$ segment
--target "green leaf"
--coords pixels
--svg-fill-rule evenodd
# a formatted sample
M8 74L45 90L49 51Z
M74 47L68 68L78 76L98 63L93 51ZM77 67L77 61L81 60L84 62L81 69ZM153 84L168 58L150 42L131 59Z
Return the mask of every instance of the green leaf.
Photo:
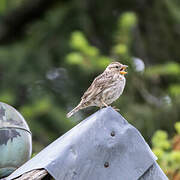
M176 96L180 95L180 85L178 84L173 84L171 85L170 85L169 89L168 89L171 95Z
M176 122L175 125L174 125L176 130L179 135L180 135L180 122Z
M127 13L123 13L119 20L119 25L124 28L130 28L134 26L137 22L137 18L135 13L131 12L125 12Z
M1 0L0 3L0 13L3 13L6 9L6 1L8 0Z
M99 51L96 47L92 46L87 46L89 47L85 46L82 48L82 52L86 55L92 57L97 56L99 53Z
M120 55L126 54L128 52L128 48L127 45L123 44L119 44L115 46L114 46L112 50L113 52L114 53Z
M83 63L83 55L82 57L81 53L75 52L71 52L73 53L69 53L66 57L66 61L70 64L77 64L78 65Z
M88 47L88 45L89 47L88 42L83 33L79 31L75 31L74 33L73 31L70 42L71 47L78 50L82 50L84 47Z
M17 98L13 95L15 94L10 91L7 90L0 93L0 101L4 102L8 104L13 104L15 102L15 98Z
M162 159L164 152L162 149L158 148L154 148L153 150L152 148L153 153L159 158L157 159Z
M108 65L110 64L111 60L109 57L104 56L100 56L97 61L96 64L100 69L105 69L107 66Z
M176 75L174 76L180 75L180 65L177 63L173 63L174 62L165 64L161 65L158 65L152 66L148 68L147 67L145 73L147 76L162 75Z
M163 149L169 149L170 147L170 143L167 138L168 138L168 136L166 132L161 130L157 130L152 139L152 143L153 147Z

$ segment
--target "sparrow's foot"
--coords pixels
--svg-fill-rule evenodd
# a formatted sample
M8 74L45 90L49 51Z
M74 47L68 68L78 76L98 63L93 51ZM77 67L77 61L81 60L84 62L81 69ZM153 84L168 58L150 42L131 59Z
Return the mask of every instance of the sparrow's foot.
M114 110L119 112L121 110L119 109L114 106L111 107L114 109Z
M101 102L105 107L109 107L108 106L102 99Z

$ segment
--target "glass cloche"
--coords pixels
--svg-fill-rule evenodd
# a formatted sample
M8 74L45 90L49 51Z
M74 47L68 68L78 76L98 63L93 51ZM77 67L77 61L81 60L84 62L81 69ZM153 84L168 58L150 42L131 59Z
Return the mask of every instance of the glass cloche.
M0 178L3 177L7 176L24 163L31 157L32 149L32 138L30 130L24 118L23 117L16 109L9 105L4 103L0 102Z

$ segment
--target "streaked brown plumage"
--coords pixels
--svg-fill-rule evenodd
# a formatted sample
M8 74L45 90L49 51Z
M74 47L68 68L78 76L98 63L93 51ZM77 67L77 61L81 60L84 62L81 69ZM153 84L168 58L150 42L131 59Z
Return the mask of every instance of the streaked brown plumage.
M80 103L71 111L67 114L68 118L81 109L83 109L90 106L97 106L101 108L104 106L108 107L107 106L119 98L123 91L125 86L126 80L124 76L127 72L124 70L128 67L125 65L120 64L122 63L116 62L112 62L112 63L108 65L104 72L95 78L91 85L84 94L81 99Z

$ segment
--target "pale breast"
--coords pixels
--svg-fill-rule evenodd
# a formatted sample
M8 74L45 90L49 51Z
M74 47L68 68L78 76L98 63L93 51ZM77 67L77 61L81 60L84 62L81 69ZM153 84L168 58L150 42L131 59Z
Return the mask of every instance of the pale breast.
M124 76L118 75L120 76L116 76L113 78L117 79L113 82L115 83L109 88L105 90L107 91L104 91L103 95L105 100L105 103L109 105L110 104L119 98L120 96L123 92L125 86L126 80Z

